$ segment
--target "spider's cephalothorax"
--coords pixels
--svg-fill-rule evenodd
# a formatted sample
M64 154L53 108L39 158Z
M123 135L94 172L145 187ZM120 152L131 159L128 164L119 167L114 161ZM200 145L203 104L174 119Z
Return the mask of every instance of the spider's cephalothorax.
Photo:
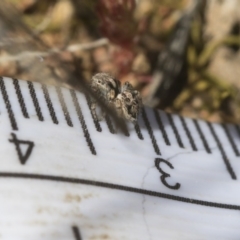
M132 121L130 122L136 123L138 115L141 109L142 105L142 101L140 95L140 93L136 90L134 90L131 84L127 82L122 86L121 91L121 93L117 95L117 96L114 102L116 109L119 115L127 120Z
M120 84L119 80L116 79L110 75L106 73L98 73L92 77L91 86L92 90L97 93L99 97L103 98L108 103L113 101L119 93L120 91Z

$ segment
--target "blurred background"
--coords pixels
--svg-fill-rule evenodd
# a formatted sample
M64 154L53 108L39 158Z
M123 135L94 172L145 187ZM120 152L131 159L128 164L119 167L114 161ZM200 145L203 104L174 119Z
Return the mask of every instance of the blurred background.
M199 118L214 122L240 122L240 50L240 0L103 0L0 0L0 76L4 76L80 89L82 84L88 82L93 74L100 72L109 72L122 82L128 81L141 93L144 103L149 106L162 109L188 117Z

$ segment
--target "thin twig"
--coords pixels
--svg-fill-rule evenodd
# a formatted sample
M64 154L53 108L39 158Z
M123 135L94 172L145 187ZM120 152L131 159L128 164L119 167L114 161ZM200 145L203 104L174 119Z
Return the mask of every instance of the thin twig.
M35 51L24 51L18 54L13 56L14 55L0 57L0 63L12 61L18 61L22 60L26 58L35 57L41 57L48 56L52 54L60 53L64 50L61 50L57 48L53 48L48 51L49 52ZM104 38L101 38L101 39L91 42L92 43L74 44L69 46L63 51L74 52L81 50L87 50L92 49L97 47L106 45L109 43L108 39Z

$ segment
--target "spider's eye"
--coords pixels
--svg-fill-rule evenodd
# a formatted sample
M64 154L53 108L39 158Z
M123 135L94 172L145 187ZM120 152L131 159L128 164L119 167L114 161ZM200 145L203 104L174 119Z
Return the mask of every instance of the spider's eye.
M127 98L125 99L127 103L130 103L130 98Z

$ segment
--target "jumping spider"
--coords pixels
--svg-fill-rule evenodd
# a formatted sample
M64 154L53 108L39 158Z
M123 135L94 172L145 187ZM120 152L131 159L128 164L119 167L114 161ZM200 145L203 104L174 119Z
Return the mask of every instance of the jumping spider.
M120 81L114 78L110 75L106 73L98 73L93 76L91 82L90 86L92 90L97 93L99 97L103 99L108 106L116 110L117 114L121 117L131 122L136 123L138 115L142 106L142 102L139 91L133 89L132 85L128 82L125 82L121 87ZM96 100L92 100L91 107L94 117L97 118L96 109L97 104Z

